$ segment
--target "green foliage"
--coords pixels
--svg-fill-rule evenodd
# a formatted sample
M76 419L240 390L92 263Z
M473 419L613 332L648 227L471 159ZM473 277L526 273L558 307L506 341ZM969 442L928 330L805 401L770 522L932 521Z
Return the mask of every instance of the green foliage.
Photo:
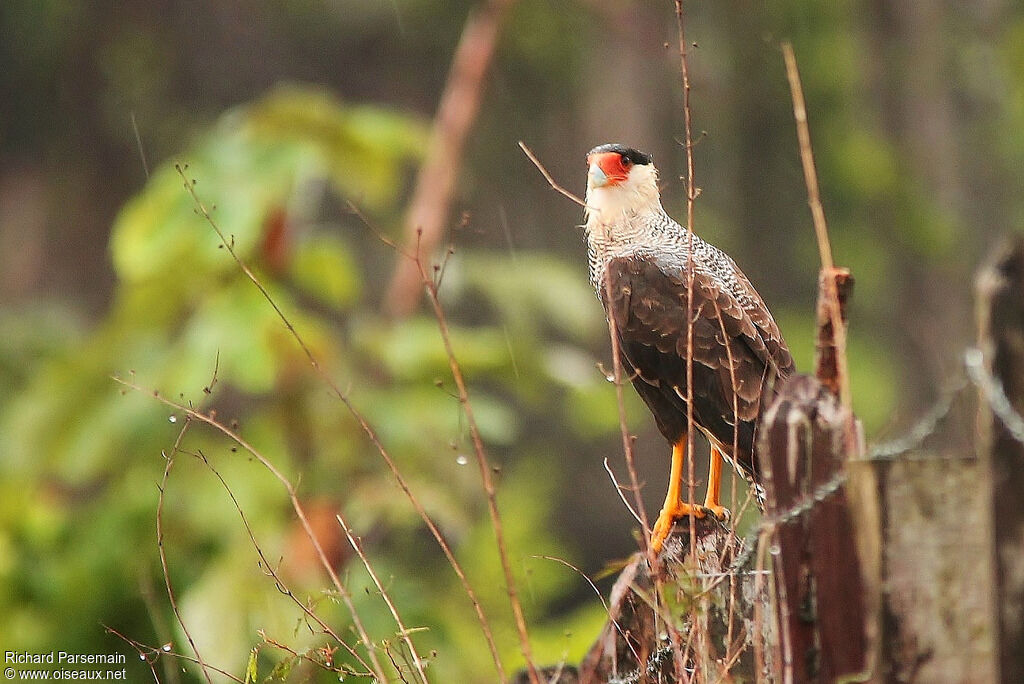
M428 628L416 642L439 653L430 667L447 681L465 681L492 668L473 609L439 550L422 542L422 524L341 402L333 401L275 311L231 257L184 187L191 184L241 260L248 264L328 373L338 381L377 429L416 492L451 540L486 608L507 663L519 658L488 518L462 413L451 393L448 360L433 317L418 315L398 325L378 315L365 294L377 275L362 270L361 240L343 216L320 220L322 194L355 199L384 224L407 164L424 145L422 125L394 112L342 105L319 90L286 87L223 116L176 164L164 163L119 214L109 243L119 282L107 318L93 332L33 337L37 318L13 316L0 367L16 391L5 397L0 423L0 570L4 644L21 649L47 649L59 632L61 648L106 649L97 619L136 639L156 643L152 621L173 630L176 650L186 643L159 590L152 590L156 612L149 615L139 586L162 587L153 523L165 458L187 418L147 395L150 391L215 413L298 484L308 506L332 505L382 542L367 547L408 623ZM551 604L577 581L560 565L527 557L534 554L566 554L548 522L560 475L548 458L582 436L617 431L613 395L584 345L603 335L601 313L581 272L549 257L522 252L514 260L470 251L449 263L444 290L455 353L471 381L475 415L488 446L518 452L505 466L498 453L505 530L532 624L543 625ZM180 612L205 659L254 681L269 658L267 681L288 681L299 662L258 641L258 629L301 653L324 645L297 608L262 571L239 515L242 511L268 558L279 559L292 588L342 634L349 619L315 566L301 566L290 505L280 484L232 442L195 423L184 437L163 495L164 546ZM346 553L345 580L371 635L395 647L394 624L360 564ZM589 607L572 620L582 626L572 639L557 640L577 656L585 647L600 616ZM118 385L111 375L142 386L141 394ZM358 667L339 650L335 665ZM237 505L210 468L224 476Z
M231 258L182 185L191 181L217 225L289 317L323 367L367 417L460 557L483 601L509 669L520 659L466 425L433 317L422 314L396 324L376 310L395 257L343 210L350 199L386 234L395 235L412 169L426 147L426 123L399 110L432 111L470 2L341 3L341 10L306 1L263 10L250 28L275 69L218 69L209 56L222 45L143 9L126 22L111 20L114 5L15 0L0 9L0 60L11 67L0 139L14 160L42 158L60 176L50 203L77 222L81 205L64 192L77 183L102 200L140 173L137 147L151 157L195 140L179 158L153 169L144 188L121 207L108 244L117 282L108 311L91 327L67 304L0 312L0 645L21 650L125 651L139 680L150 675L99 623L154 645L170 633L176 650L188 650L164 594L154 527L160 477L185 417L150 398L148 390L213 411L292 478L310 509L345 510L408 624L428 629L414 636L438 681L492 681L489 657L467 597L361 429L325 387L273 309ZM950 281L963 291L971 263L992 233L1022 223L1024 208L1015 183L1024 154L1024 21L1019 10L1004 12L993 46L987 21L982 39L957 13L956 38L905 42L912 23L886 22L882 6L863 13L852 3L783 2L769 8L713 3L692 8L695 125L700 131L698 229L734 254L771 304L802 371L813 357L813 287L817 264L777 42L792 39L799 59L835 258L857 277L849 347L854 403L869 436L888 423L908 379L923 384L915 330L936 331L960 315L945 301ZM579 220L579 209L553 193L515 149L515 139L528 139L558 178L579 190L582 152L609 135L643 146L654 143L671 213L682 216L679 92L672 7L639 3L612 10L525 0L510 14L463 168L457 206L474 212L445 271L442 294L480 428L496 468L506 532L539 659L577 659L604 616L598 604L580 598L581 579L543 554L575 559L571 497L619 446L614 388L596 366L607 348L605 321L586 281L579 237L553 231ZM250 681L294 681L312 676L309 662L261 642L257 629L316 659L324 641L260 568L234 503L203 461L181 453L171 473L164 502L165 549L178 602L206 657ZM182 442L223 474L269 560L280 563L291 587L348 638L351 621L322 574L303 554L288 498L278 482L222 435L194 424ZM341 91L398 103L387 107L342 102L324 89L286 85L231 110L191 138L207 107L250 99L249 86L293 71L288 61L306 49L306 74L337 64ZM400 651L395 625L360 564L348 554L342 572L374 640ZM906 73L905 50L938 49L944 90ZM963 168L944 186L928 176L929 144L949 144ZM633 392L626 392L631 428L654 430ZM917 119L926 97L955 111L922 125ZM919 135L950 116L953 142ZM665 462L651 457L657 468L644 493L657 497ZM497 204L511 227L502 235L488 225ZM610 484L595 509L617 508ZM137 382L147 391L124 390L110 375ZM77 97L92 104L86 115L70 111ZM954 347L970 337L949 332L942 343ZM918 278L939 264L942 277ZM54 146L73 139L73 155ZM48 231L62 241L67 223Z

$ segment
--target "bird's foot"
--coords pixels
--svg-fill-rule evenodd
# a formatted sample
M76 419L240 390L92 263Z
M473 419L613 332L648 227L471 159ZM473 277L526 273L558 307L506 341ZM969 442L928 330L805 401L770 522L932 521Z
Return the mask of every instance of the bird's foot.
M723 506L709 502L705 502L703 509L712 515L718 520L723 522L729 520L732 516L731 511Z
M675 522L690 515L700 520L710 513L719 516L712 509L702 506L680 502L673 506L667 506L662 509L652 531L651 540L652 549L656 554L660 552L665 541L671 532Z

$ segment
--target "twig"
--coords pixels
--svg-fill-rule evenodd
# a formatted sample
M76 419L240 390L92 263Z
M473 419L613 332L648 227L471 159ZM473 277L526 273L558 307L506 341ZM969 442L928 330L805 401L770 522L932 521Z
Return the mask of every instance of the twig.
M846 330L842 321L838 290L833 275L834 267L826 220L821 200L810 135L805 101L795 56L791 43L785 42L782 47L792 99L804 176L822 268L826 282L836 354L836 364L839 380L841 405L850 413L847 439L851 441L847 446L852 453L853 425L852 403L846 354Z
M486 74L493 57L503 19L515 0L488 0L479 7L473 9L467 19L456 51L452 59L445 89L442 95L431 134L427 155L420 169L405 221L407 245L420 242L423 253L430 254L439 242L445 227L466 140L479 109ZM416 269L407 260L399 260L386 297L388 312L397 317L407 316L417 306L419 285Z
M641 658L635 647L612 614L612 612L608 604L605 600L601 592L592 580L584 572L574 565L563 559L556 557L544 555L536 555L532 557L548 560L559 563L569 568L585 580L597 596L614 628L620 635L623 639L624 643L628 646L637 662L639 662Z
M181 444L191 424L191 419L187 417L172 447L170 455L164 453L165 466L159 492L156 515L156 530L158 551L167 595L173 612L191 648L208 684L212 684L212 680L207 670L207 665L203 659L193 638L190 633L180 612L175 596L170 576L164 541L163 520L163 510L168 479Z
M723 340L725 343L728 363L732 396L733 426L733 454L735 458L738 453L738 429L740 422L738 411L738 386L736 380L731 341L724 324L717 298L713 300ZM727 633L725 639L725 644L731 644L734 626L735 582L731 582L727 627ZM736 519L732 519L730 535L735 541ZM735 504L735 475L731 479L733 486L733 495L731 504ZM709 458L713 459L722 457L717 454L717 450L712 449Z
M694 501L694 433L693 400L693 301L694 267L693 250L694 228L694 212L696 195L690 98L690 85L685 32L685 15L683 9L683 0L675 0L675 6L683 96L686 162L687 166L687 260L686 267L687 289L687 351L686 355L687 403L687 432L688 502L692 505ZM696 557L696 524L693 516L689 516L691 558ZM676 649L676 674L682 674L684 662ZM694 658L695 677L699 676L701 658ZM695 604L691 610L691 625L697 625Z
M360 678L373 677L368 673L361 673L348 667L343 664L340 666L334 666L330 661L326 664L309 655L310 649L301 653L267 635L263 629L258 629L257 633L264 643L289 655L294 659L303 660L315 666L335 673L339 675L339 682L341 679L340 675L360 677ZM322 655L329 650L325 648L317 649ZM263 681L269 681L269 677Z
M802 163L808 195L808 203L811 210L822 269L831 270L834 265L823 207L821 203L810 136L805 102L794 52L791 43L783 42L782 48L790 87Z
M134 111L133 110L130 114L131 123L144 173L146 178L149 179L150 174L143 143Z
M504 682L505 674L493 635L480 603L465 574L439 529L412 491L374 429L334 380L323 368L305 341L259 280L237 254L233 242L227 239L195 192L194 187L180 166L175 167L185 182L185 186L201 215L217 234L223 244L237 264L268 302L304 353L315 372L356 421L392 473L403 492L438 543L472 603L500 679ZM373 232L372 225L353 203L348 202L349 209ZM378 233L380 239L402 253L398 247ZM321 554L321 563L326 558Z
M641 530L647 533L649 539L649 531L644 520L634 507L629 502L622 491L627 488L620 485L615 475L610 466L608 458L604 458L603 463L604 467L610 478L620 499L633 517L641 526ZM637 488L629 487L635 492Z
M139 577L139 585L140 593L154 628L157 638L166 644L173 642L173 637L168 627L164 622L157 604L151 577L148 572L142 571ZM170 661L164 661L164 676L169 684L180 684L180 671L172 665Z
M652 569L656 564L656 558L651 543L651 534L644 504L642 500L633 451L633 441L628 427L623 389L623 379L624 373L619 336L614 315L607 315L607 321L612 353L614 383L616 396L620 433L631 486L635 500L634 514L639 516L643 546L641 550L649 557ZM612 296L610 271L606 270L604 283L606 300L611 308Z
M561 194L584 208L588 205L583 200L557 183L548 171L523 141L519 141L518 145L530 160L538 169L552 188Z
M488 509L506 584L507 591L520 643L520 649L524 657L531 684L541 684L533 660L525 619L508 556L500 514L497 503L496 489L491 476L491 467L484 447L461 368L454 351L445 313L439 301L437 285L424 267L421 254L418 253L414 262L418 269L437 323L452 375L458 391L458 397L468 424L475 455L486 496Z
M106 632L115 636L134 648L142 660L149 664L156 679L155 670L152 666L155 661L162 657L171 657L195 664L200 664L196 658L169 650L169 646L161 648L152 647L132 639L106 624L101 624ZM239 684L244 684L242 679L229 672L207 663L203 666Z
M222 485L239 515L251 543L260 559L260 563L264 573L274 581L278 591L288 597L327 634L334 639L363 667L368 671L372 669L354 649L305 603L300 600L281 578L274 566L266 556L241 506L234 493L222 475L200 450L192 455L209 469ZM371 672L366 672L365 676L370 676Z
M405 626L392 600L382 584L364 552L361 545L342 515L338 513L336 517L344 531L352 547L359 557L392 615L399 630L399 634L407 646L422 682L428 683L423 664L410 637L411 632Z
M489 649L500 680L505 681L506 677L492 632L481 605L462 568L441 532L414 495L392 459L375 432L362 415L354 406L349 399L338 391L332 380L321 371L324 378L360 425L392 472L397 482L438 543L472 603ZM392 245L369 221L355 206L350 203L350 207L368 229L386 244ZM407 255L408 259L415 261L416 255Z
M384 681L383 669L373 649L373 643L364 628L349 594L326 555L299 500L294 485L273 463L238 434L215 419L192 408L164 397L157 392L151 392L154 398L167 406L178 410L195 420L205 423L222 433L251 455L273 475L285 489L294 510L307 536L313 545L321 564L326 571L339 595L349 611L356 629L367 650L374 674ZM138 392L146 393L145 389L134 383L114 376L114 381Z

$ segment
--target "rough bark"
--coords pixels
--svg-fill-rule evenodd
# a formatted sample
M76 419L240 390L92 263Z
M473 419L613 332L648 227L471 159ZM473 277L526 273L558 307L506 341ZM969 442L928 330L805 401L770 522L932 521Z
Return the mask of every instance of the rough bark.
M788 383L765 415L761 429L760 454L766 492L766 519L773 529L775 586L782 681L828 682L864 671L867 645L864 583L845 489L846 435L850 420L835 394L813 377L799 376Z
M1004 682L1024 682L1024 496L1024 444L1019 433L1019 418L1024 412L1024 238L1019 237L1004 246L989 265L983 269L978 280L980 350L994 387L982 388L982 409L979 419L983 439L982 462L992 485L991 514L994 521L996 617L999 679ZM1016 414L1001 415L994 405L1004 399L998 395L1005 392L1004 413L1008 410ZM1013 423L1015 417L1018 422L1016 435Z
M756 680L755 638L761 639L760 650L770 635L770 623L758 619L754 606L765 601L767 583L762 573L753 572L757 554L743 553L738 539L723 525L710 517L696 521L696 557L689 558L689 521L676 524L677 533L668 540L659 562L658 585L645 557L638 553L620 574L611 592L608 622L579 668L580 683L615 682L675 682L677 651L682 654L686 670L701 669L698 681L719 681L730 678L740 681ZM673 620L680 642L675 648L665 619ZM741 567L732 567L738 557Z

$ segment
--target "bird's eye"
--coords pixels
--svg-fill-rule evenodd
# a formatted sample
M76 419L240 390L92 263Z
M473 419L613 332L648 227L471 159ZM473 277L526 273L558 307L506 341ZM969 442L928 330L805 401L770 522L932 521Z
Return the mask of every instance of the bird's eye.
M626 168L628 168L632 164L631 160L628 157L624 156L621 159L621 165Z

